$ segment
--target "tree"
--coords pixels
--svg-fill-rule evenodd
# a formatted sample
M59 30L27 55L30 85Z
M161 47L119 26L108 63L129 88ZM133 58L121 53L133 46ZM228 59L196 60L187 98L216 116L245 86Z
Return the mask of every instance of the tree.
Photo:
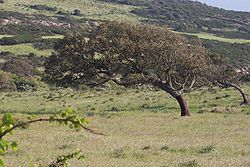
M212 61L210 73L211 74L210 79L214 84L219 86L222 88L233 88L239 91L243 99L243 100L241 103L241 105L247 105L249 104L247 96L241 88L240 86L244 81L245 77L247 77L247 75L242 72L235 67L233 65L229 64L228 60L223 56L218 54L210 54L210 57Z
M180 36L165 28L161 28L153 26L139 25L134 25L123 23L112 22L100 25L92 34L88 43L78 34L71 36L67 36L63 39L59 41L58 47L55 47L55 52L48 60L45 66L45 70L46 76L49 81L56 81L60 83L82 83L94 87L105 83L111 80L120 85L129 86L139 84L150 84L164 91L169 94L178 101L181 109L181 116L190 116L188 105L182 94L183 91L192 89L192 87L201 85L207 80L203 79L208 67L208 63L205 50L199 42L191 45Z

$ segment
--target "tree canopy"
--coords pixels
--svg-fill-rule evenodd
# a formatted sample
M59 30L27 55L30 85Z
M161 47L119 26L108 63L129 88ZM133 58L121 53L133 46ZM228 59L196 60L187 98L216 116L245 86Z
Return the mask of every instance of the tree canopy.
M82 83L94 87L107 82L111 80L120 85L128 86L138 84L150 84L165 91L175 98L179 102L183 116L190 115L186 101L182 96L182 91L191 89L192 87L204 85L207 81L205 75L208 70L209 66L205 50L199 42L190 44L183 38L179 35L172 32L168 29L152 26L140 25L136 25L124 23L111 22L100 25L92 34L88 41L80 34L67 35L64 39L60 40L55 47L55 51L45 64L46 80L62 85L75 85Z

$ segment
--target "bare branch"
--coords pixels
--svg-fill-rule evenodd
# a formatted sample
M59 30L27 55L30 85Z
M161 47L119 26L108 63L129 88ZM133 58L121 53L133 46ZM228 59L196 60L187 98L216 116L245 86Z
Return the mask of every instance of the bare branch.
M41 118L39 119L33 120L22 123L15 125L11 128L6 130L0 135L0 139L1 139L6 135L15 129L17 129L17 128L25 126L29 124L40 122L50 122L52 121L57 122L64 121L68 121L74 124L77 124L82 128L91 133L98 135L105 135L102 133L96 132L93 130L89 128L88 128L82 124L79 123L67 118L63 119L55 118L54 119L48 118Z

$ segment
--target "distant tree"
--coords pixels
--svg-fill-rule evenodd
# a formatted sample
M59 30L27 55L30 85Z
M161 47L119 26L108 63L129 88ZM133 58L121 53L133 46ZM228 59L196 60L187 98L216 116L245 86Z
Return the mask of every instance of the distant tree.
M210 78L213 83L223 88L234 88L239 91L243 99L243 100L241 103L241 105L247 105L249 104L247 96L244 92L240 86L244 81L244 80L247 76L247 75L243 73L238 69L229 63L227 59L226 60L224 56L217 54L212 54L210 55L212 62L212 67L210 72L211 76Z
M84 83L92 87L101 85L111 80L120 85L128 86L133 85L149 84L163 90L177 100L181 109L181 116L189 116L190 114L188 105L182 94L182 91L189 90L193 87L202 85L207 81L204 77L208 67L206 52L204 48L198 43L191 45L180 36L167 29L152 26L138 25L133 25L125 23L121 23L112 22L100 25L98 29L94 31L88 43L85 41L84 37L78 34L67 36L58 43L55 47L55 52L48 60L45 66L46 80L61 84L76 83Z

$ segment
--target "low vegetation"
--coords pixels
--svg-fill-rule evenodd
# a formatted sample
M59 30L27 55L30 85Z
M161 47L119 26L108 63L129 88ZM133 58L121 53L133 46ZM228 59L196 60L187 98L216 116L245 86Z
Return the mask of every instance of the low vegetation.
M14 153L8 154L3 158L7 166L27 166L31 164L49 164L59 155L66 155L80 149L85 158L80 161L74 160L70 161L73 166L102 166L119 165L126 166L129 164L133 166L175 166L194 163L203 166L210 166L214 167L233 164L240 166L248 166L250 162L248 157L250 149L249 144L249 134L245 132L249 130L249 118L250 110L249 106L240 107L240 103L241 99L233 89L210 89L206 88L194 91L185 95L188 100L192 116L185 120L179 116L179 110L175 101L168 95L162 91L152 90L150 88L128 89L118 86L113 88L111 83L102 88L89 89L82 91L76 91L71 89L43 90L32 92L10 92L2 93L0 97L2 102L0 103L1 113L12 113L19 120L26 120L27 117L48 117L62 111L69 106L75 110L77 114L90 120L89 127L107 135L108 136L98 136L83 132L75 132L66 128L47 124L35 124L30 126L28 130L17 129L14 136L8 136L7 138L17 142L20 149ZM199 112L202 110L209 110L216 107L226 107L230 112ZM244 89L248 92L250 91L250 85L244 85ZM242 112L234 112L235 108ZM111 110L115 106L118 110ZM213 96L216 91L216 97Z

